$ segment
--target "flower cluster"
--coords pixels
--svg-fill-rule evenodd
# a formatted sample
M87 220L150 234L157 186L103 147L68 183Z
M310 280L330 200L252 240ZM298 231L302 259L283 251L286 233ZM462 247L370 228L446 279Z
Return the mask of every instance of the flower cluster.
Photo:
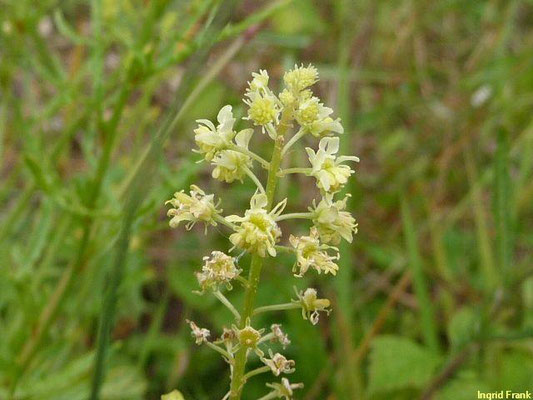
M247 112L243 119L252 126L238 131L235 127L242 123L235 118L230 104L221 108L216 123L206 119L198 119L198 127L194 130L197 149L203 160L212 166L212 178L227 183L249 179L257 188L244 212L224 216L212 194L208 195L195 185L191 185L189 194L179 191L167 202L171 207L168 211L170 227L175 228L183 221L188 230L201 221L206 227L220 225L229 230L229 253L214 251L203 259L203 265L196 275L200 288L199 294L211 293L236 317L230 328L224 328L218 338L210 341L211 332L188 320L195 343L207 346L219 353L230 366L231 386L225 398L240 399L246 381L257 374L269 372L276 377L295 371L295 362L272 347L279 346L285 349L291 342L279 324L272 324L269 331L253 325L254 316L263 312L300 309L303 319L317 325L321 313L330 314L330 300L319 297L316 288L296 289L296 298L286 303L254 307L263 264L281 251L294 256L293 273L300 278L310 271L327 274L336 275L338 270L339 250L336 246L343 240L351 243L357 230L357 222L347 209L348 193L341 199L335 198L355 172L347 162L359 162L358 157L338 155L341 141L335 135L344 133L340 118L332 118L333 110L322 103L310 88L319 80L317 68L300 65L285 73L283 77L284 88L277 95L269 86L270 76L263 70L253 74L244 95ZM284 213L288 200L274 202L277 182L280 178L293 173L299 173L314 179L320 198L313 201L307 212ZM284 170L283 159L297 142L305 137L319 142L317 146L305 147L310 167L292 167ZM291 383L285 376L280 381L267 384L270 392L263 398L293 400L293 391L302 387L301 383ZM269 162L249 148L255 126L272 139L272 155ZM309 235L283 235L279 222L297 218L308 220ZM239 311L225 293L234 289L236 283L241 284L245 293L244 307ZM246 361L254 353L263 364L259 368L246 372ZM241 275L241 256L249 254L251 260L247 278ZM266 177L257 173L257 163L261 169L267 170ZM228 255L237 250L237 255Z

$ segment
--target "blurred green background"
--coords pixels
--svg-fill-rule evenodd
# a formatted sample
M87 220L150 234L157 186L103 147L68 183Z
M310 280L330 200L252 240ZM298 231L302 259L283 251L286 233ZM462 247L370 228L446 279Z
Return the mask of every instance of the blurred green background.
M254 187L248 182L228 185L210 180L210 166L195 163L193 131L197 117L214 119L221 106L231 103L237 115L246 115L242 96L251 72L266 68L276 88L284 71L297 63L314 63L322 78L314 90L343 119L342 153L361 157L348 191L352 194L349 207L359 221L359 232L352 244L344 246L338 277L309 275L302 281L291 277L292 258L282 258L264 268L257 304L285 302L293 295L293 285L312 285L333 301L333 313L313 327L296 311L258 318L260 325L281 322L293 342L286 352L298 369L289 379L307 385L295 395L300 399L475 399L478 391L533 390L533 2L508 0L280 1L158 0L0 0L0 399L87 399L93 383L103 382L102 399L155 399L176 387L189 399L221 399L229 385L227 365L208 349L195 346L185 321L188 317L217 333L232 320L230 313L213 298L193 294L202 257L214 249L228 249L227 239L215 231L169 229L163 201L193 182L221 197L225 214L242 213ZM282 182L277 198L288 197L293 210L305 209L316 195L303 178ZM266 393L265 383L274 380L260 375L247 383L245 399L255 399ZM268 138L256 132L252 147L268 155ZM111 330L109 347L98 335L99 320ZM304 233L305 226L284 224L284 232ZM105 367L105 379L94 365L98 354ZM242 294L234 290L230 298L240 305ZM304 152L292 162L305 166ZM117 303L113 319L114 287Z

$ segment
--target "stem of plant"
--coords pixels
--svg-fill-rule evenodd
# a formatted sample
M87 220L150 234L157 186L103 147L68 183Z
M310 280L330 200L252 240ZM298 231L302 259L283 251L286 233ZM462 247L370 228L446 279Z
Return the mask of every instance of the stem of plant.
M284 143L284 137L289 125L287 120L291 117L287 113L283 113L276 137L268 174L266 190L267 200L267 209L271 210L278 180L277 174L281 163L281 154ZM254 309L254 305L263 264L263 258L256 254L252 256L248 280L249 284L246 290L244 305L239 326L241 329L245 327L246 321L252 317ZM244 346L235 355L235 362L231 379L230 394L230 400L240 400L244 383L244 374L247 358L247 350Z

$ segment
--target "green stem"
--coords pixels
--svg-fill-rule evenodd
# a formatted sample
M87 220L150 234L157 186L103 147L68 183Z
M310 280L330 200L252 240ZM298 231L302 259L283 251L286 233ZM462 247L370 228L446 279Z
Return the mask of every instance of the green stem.
M262 373L270 371L270 367L266 366L263 366L251 371L244 375L243 379L246 381L250 378L256 375L258 375Z
M240 314L227 298L219 291L213 291L214 295L222 304L228 308L235 317L237 322L239 322L241 318Z
M307 175L308 176L311 172L311 168L303 167L296 167L292 168L289 168L281 170L279 173L280 176L284 176L290 174L298 174L298 173Z
M280 311L296 309L301 308L301 305L298 303L282 303L284 304L271 305L259 307L254 310L253 315L256 315L260 313L272 311Z
M281 163L281 154L284 142L284 136L289 126L288 121L290 117L289 113L284 113L280 122L269 167L266 190L267 200L267 209L271 210L275 194L278 178L277 174ZM263 264L263 258L256 254L254 254L251 261L248 281L249 283L245 293L245 298L242 316L239 325L241 329L246 325L246 321L252 317L254 309L254 305ZM240 400L244 383L244 374L247 356L247 349L241 346L241 349L236 353L230 388L230 400Z
M253 159L259 162L263 168L268 169L270 168L270 163L255 153L249 150L244 147L233 144L228 145L228 149L241 153L248 156Z
M280 221L290 219L312 219L314 215L314 214L310 212L308 213L301 212L303 213L289 213L281 215L276 218L276 221Z

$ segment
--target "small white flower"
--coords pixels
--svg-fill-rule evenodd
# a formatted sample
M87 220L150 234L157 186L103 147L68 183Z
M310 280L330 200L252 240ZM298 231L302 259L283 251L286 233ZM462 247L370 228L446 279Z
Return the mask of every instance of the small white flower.
M274 335L274 339L271 340L276 341L278 341L283 347L284 348L291 343L289 339L287 334L284 333L281 329L281 325L279 324L274 324L272 325L271 326L271 330Z
M234 246L248 251L266 258L267 253L273 257L277 256L275 246L281 235L281 231L274 219L283 211L286 204L286 199L279 203L270 212L266 212L267 200L266 194L256 192L252 197L250 203L250 209L246 211L244 217L240 217L236 215L225 217L230 222L239 223L238 229L229 237Z
M224 284L231 290L231 280L235 279L240 274L241 270L236 267L234 258L227 255L219 251L213 251L210 256L203 257L204 263L202 271L197 273L197 279L203 291L210 288L217 289L219 285Z
M270 359L265 358L261 358L262 362L271 369L272 373L276 376L278 376L282 373L287 373L285 374L291 373L295 371L294 367L295 363L293 360L288 360L286 357L279 353L273 354L269 348L269 353Z
M207 161L211 161L217 153L217 152L226 148L231 142L235 134L233 127L236 120L233 116L231 105L226 105L218 112L217 120L219 124L217 127L210 121L206 119L197 120L199 127L194 130L196 143L199 148L197 152L202 153Z
M339 137L327 137L321 139L319 143L319 148L316 152L310 148L306 148L312 168L310 175L315 177L317 181L317 187L326 192L337 192L346 184L348 179L354 171L349 166L341 164L346 161L353 161L358 162L360 158L353 156L344 156L336 157L339 147Z
M319 240L319 234L317 228L313 226L310 230L310 235L298 237L291 235L289 241L296 251L297 259L293 271L298 267L300 272L294 276L302 277L310 267L314 268L319 274L322 272L336 275L338 267L335 261L339 259L338 249L332 246L321 244ZM338 253L334 256L330 256L327 252L328 249L333 249Z
M282 378L281 383L267 383L266 386L274 389L272 393L279 399L288 400L292 400L294 395L293 390L296 389L300 389L304 387L303 383L291 384L287 378Z
M203 343L208 341L207 340L210 336L210 331L207 329L203 328L199 328L193 321L187 320L185 321L190 325L191 331L191 336L195 338L195 342L198 346L199 345Z
M252 167L252 161L249 156L237 151L229 150L222 150L217 152L211 163L212 163L215 167L212 173L213 178L230 183L236 180L242 181L242 179L246 173L246 169ZM253 133L253 129L246 129L239 132L235 137L235 141L238 146L247 149L251 137Z
M306 68L302 65L300 66L295 65L293 69L285 73L283 78L286 85L291 91L295 92L299 92L315 84L318 80L318 70L313 66L309 64Z
M190 185L190 195L187 195L183 190L175 193L173 198L165 202L165 204L171 204L172 208L168 210L167 214L170 218L169 224L171 228L175 228L183 221L188 221L185 229L189 230L199 221L204 222L206 229L208 224L215 226L217 225L214 219L216 215L223 210L217 209L220 202L214 203L214 194L207 195L197 185Z
M317 293L316 289L309 288L302 292L297 292L298 300L292 300L300 304L302 308L302 316L305 320L309 320L313 325L317 324L319 320L319 312L322 311L326 312L328 315L332 311L329 309L330 305L330 301L327 299L321 299L317 297Z

